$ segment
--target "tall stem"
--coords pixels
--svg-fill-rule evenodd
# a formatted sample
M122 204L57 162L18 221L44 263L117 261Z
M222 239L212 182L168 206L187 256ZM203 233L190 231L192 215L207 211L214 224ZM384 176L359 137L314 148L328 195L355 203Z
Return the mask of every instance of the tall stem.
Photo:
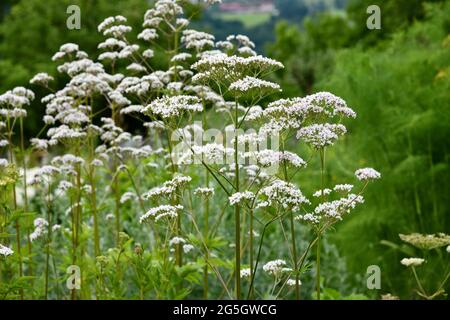
M235 272L236 298L238 301L241 297L240 270L240 263L241 243L240 234L241 230L240 225L240 205L236 203L235 208L235 246L236 250L235 259ZM240 191L239 171L238 154L238 133L237 129L238 117L238 104L236 99L235 114L235 128L234 151L235 173L235 186L236 192Z
M173 148L171 138L171 137L168 130L167 134L169 153L171 164L172 174L174 177L178 170L177 166L174 162L172 156L172 152ZM176 262L178 266L182 266L183 254L182 244L180 243L178 244L177 244L175 249L176 253ZM176 221L175 230L176 236L181 237L181 215L179 214L178 213ZM173 205L177 205L179 200L177 195L172 196L172 203Z
M17 216L15 223L16 236L17 250L19 269L19 276L22 277L23 275L22 257L21 252L21 245L20 238L21 240L20 231L20 226L19 219ZM12 136L12 131L13 129L11 125L9 115L7 118L8 141L10 163L14 163L14 156ZM17 203L16 184L14 183L12 188L13 196L13 205L14 211L17 211ZM22 301L24 298L24 292L22 287L20 290L20 294Z
M52 209L51 198L51 190L50 183L49 181L47 200L47 220L48 224L47 231L46 254L45 278L45 300L49 299L48 298L48 293L49 273L50 250L52 231L52 224L51 213Z
M298 264L297 255L296 240L295 235L294 218L294 214L295 213L291 212L290 217L291 231L293 258L294 262L295 280L296 280L295 287L296 300L300 300L300 296L299 275Z
M320 233L317 238L316 249L316 294L317 300L320 300L321 296L320 287L320 237L321 239Z
M205 241L208 246L209 242L209 198L207 197L205 201L205 205L204 220L205 224L204 229L204 233ZM208 266L206 262L209 258L208 250L205 250L205 257L204 276L203 274L204 282L204 298L208 300L208 289L209 285L208 276ZM205 174L206 176L206 186L208 189L209 185L209 174L207 170Z
M91 198L90 196L91 204L91 208L93 215L94 237L94 252L95 256L100 256L100 247L98 219L97 206L97 197L95 179L95 166L91 163L94 159L95 155L95 141L93 137L90 137L89 142L90 146L89 147L89 156L90 160L89 165L89 177L91 189ZM93 120L93 111L94 105L92 97L91 99L90 108L91 115L90 116Z
M249 261L250 267L250 278L253 278L254 253L253 252L254 249L253 247L254 229L254 211L252 207L250 210L250 219L249 223L250 233L249 237L250 237L249 241L249 245L250 257L249 256L250 263ZM250 289L249 296L250 299L253 299L254 291L253 285Z
M24 212L28 212L28 197L27 174L27 168L26 153L24 141L24 133L23 118L20 118L19 122L20 126L20 146L22 157L23 177L24 199ZM27 244L28 248L29 270L29 275L33 277L32 260L32 244L30 236L30 230L31 229L27 228Z
M321 296L320 287L320 261L321 239L321 232L320 230L317 237L316 252L316 284L317 300L320 300L320 294ZM325 199L324 190L324 177L325 155L325 150L323 147L320 151L321 174L321 195L322 203Z
M295 281L295 290L296 300L300 300L300 292L299 277L298 262L297 255L296 236L294 220L294 214L295 213L291 212L290 217L291 236L292 246L292 257L294 261ZM288 175L286 162L284 160L283 165L284 178L289 183L289 179ZM285 151L284 140L282 142L282 149L283 153Z

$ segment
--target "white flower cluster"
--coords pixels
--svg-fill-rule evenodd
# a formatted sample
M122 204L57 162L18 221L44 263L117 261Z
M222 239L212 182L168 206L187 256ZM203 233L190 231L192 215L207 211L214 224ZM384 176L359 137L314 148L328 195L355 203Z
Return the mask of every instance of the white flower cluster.
M194 249L194 246L190 244L186 243L186 241L184 238L180 237L174 237L169 241L169 245L172 246L178 245L182 245L183 251L184 253L188 253Z
M81 52L81 56L79 54L79 47L77 44L71 43L66 43L60 47L59 51L53 55L52 60L55 61L60 60L66 57L72 58L79 57L84 56L84 52Z
M0 158L0 168L4 168L8 166L8 160L6 159Z
M275 83L268 81L262 80L254 77L246 76L245 78L238 80L234 82L230 85L229 90L240 93L248 93L255 90L259 94L265 94L263 93L268 92L275 91L273 92L282 91L279 85Z
M36 218L34 221L34 225L35 229L34 230L30 235L30 240L33 241L34 241L41 237L45 234L47 233L47 229L49 224L48 221L42 218Z
M268 106L263 112L256 114L254 118L264 118L267 122L262 126L261 131L269 133L277 133L285 130L294 129L300 129L307 119L312 119L313 121L327 117L333 118L335 116L355 118L356 114L352 109L347 106L344 100L328 92L321 92L302 98L283 99L272 102Z
M319 197L329 195L334 191L337 192L341 192L348 193L353 189L353 185L349 184L337 184L333 189L325 188L326 189L316 191L313 195L315 197Z
M272 59L261 56L240 57L238 56L229 56L225 54L216 54L202 57L199 61L192 65L191 68L199 72L191 79L195 82L205 82L214 81L218 83L223 83L225 79L230 82L234 82L246 76L255 76L277 70L283 68L283 65L279 62Z
M240 272L240 277L243 278L249 278L251 274L251 272L250 268L243 268L245 269L241 269Z
M286 267L286 261L284 260L278 259L276 260L270 261L266 263L263 267L263 270L267 273L274 276L279 276L286 270L285 265Z
M5 257L12 255L14 252L13 250L8 247L4 246L1 243L0 245L0 255L3 255Z
M32 100L34 100L35 96L33 92L23 87L17 87L12 90L6 92L0 96L0 105L7 108L0 108L0 116L12 118L26 117L27 113L26 110L22 109L25 106L30 104Z
M353 189L353 185L349 184L339 184L334 186L333 190L339 192L349 192Z
M352 109L348 107L345 101L341 98L336 96L331 93L327 92L319 92L312 95L306 96L304 99L309 106L326 114L329 116L344 116L350 118L356 118L356 113Z
M363 181L379 179L381 176L381 174L379 172L372 168L364 168L356 170L355 175L357 179Z
M286 281L286 285L292 287L296 286L297 282L297 280L293 279L289 279ZM298 280L298 285L301 285L302 284L300 280Z
M102 23L99 24L98 29L99 32L106 36L112 36L116 38L120 38L124 36L124 35L132 30L132 28L123 24L127 22L127 20L125 17L118 15L114 17L109 17L105 19Z
M62 172L61 171L60 169L54 166L48 165L46 165L36 170L30 181L31 186L32 185L45 183L50 184L52 180L52 178Z
M263 167L267 167L279 165L284 162L288 165L299 168L306 166L306 162L302 158L295 154L291 152L287 151L276 151L269 149L264 149L264 150L246 153L245 155L251 159L256 159L257 164Z
M192 180L192 178L188 176L178 175L171 180L164 182L162 186L158 187L156 187L147 192L148 193L143 194L143 198L146 199L155 198L159 197L166 196L168 197L173 195L176 191L183 187Z
M297 139L301 139L312 146L317 149L323 148L327 146L333 145L337 139L347 131L344 125L340 124L332 124L327 123L323 124L315 124L301 128L297 133Z
M39 73L35 75L30 81L31 84L37 84L45 86L48 86L48 83L53 80L54 80L54 78L46 73Z
M181 116L185 112L199 112L203 111L203 107L200 102L199 98L192 96L181 95L177 96L171 96L173 97L166 96L157 99L153 101L141 111L145 114L152 114L160 117L164 119L167 119Z
M331 221L342 220L343 215L351 212L351 210L355 208L357 204L360 204L364 202L364 198L360 195L350 194L346 197L344 197L337 200L324 202L316 206L313 213L309 213L302 215L297 216L296 219L314 224L318 224L323 220Z
M215 143L209 143L202 146L198 146L196 145L192 146L192 150L195 156L201 159L206 160L205 162L210 163L223 163L225 157L233 155L234 149L232 148L225 147L221 144ZM192 152L188 152L188 156L192 156Z
M170 246L182 244L186 243L186 240L184 238L180 237L173 237L169 242L169 244Z
M178 211L183 209L183 206L179 205L171 206L173 205L163 205L150 209L147 213L140 217L140 220L139 220L141 224L147 221L152 218L157 222L162 219L165 218L176 218L178 215Z
M130 201L133 201L138 199L138 196L133 192L126 192L121 196L120 201L120 203L123 204Z
M316 191L313 195L315 197L319 197L327 195L329 195L332 191L331 189L325 188L326 189Z
M247 200L249 201L254 199L255 198L255 194L254 193L249 191L244 191L246 192L239 192L232 194L229 198L230 205L233 205L238 204L245 200Z
M138 35L138 39L142 39L142 40L150 42L150 41L155 40L159 37L157 31L154 29L150 28L146 28Z
M404 258L401 260L401 264L407 267L412 266L419 266L425 262L425 260L421 258Z
M260 197L263 197L256 207L261 208L268 207L274 205L279 205L285 209L289 209L295 212L299 210L302 204L309 204L310 202L294 184L281 180L276 180L269 185L265 187L260 190Z
M187 49L193 49L199 52L204 50L208 48L214 47L214 43L215 37L209 33L197 31L197 30L188 29L183 31L183 35L181 41Z

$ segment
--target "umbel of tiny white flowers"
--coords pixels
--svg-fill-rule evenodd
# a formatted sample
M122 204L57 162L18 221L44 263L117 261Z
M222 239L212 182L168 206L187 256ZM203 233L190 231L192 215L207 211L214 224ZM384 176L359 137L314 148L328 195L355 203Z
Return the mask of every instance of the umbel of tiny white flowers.
M450 245L450 236L446 234L442 233L434 234L424 234L415 233L407 235L401 234L399 236L401 240L421 249L430 250Z
M14 252L13 250L8 247L4 246L5 245L0 244L0 255L4 256L5 257L12 255Z
M424 259L420 258L404 258L401 260L401 264L407 267L414 266L418 266L422 265L425 261Z

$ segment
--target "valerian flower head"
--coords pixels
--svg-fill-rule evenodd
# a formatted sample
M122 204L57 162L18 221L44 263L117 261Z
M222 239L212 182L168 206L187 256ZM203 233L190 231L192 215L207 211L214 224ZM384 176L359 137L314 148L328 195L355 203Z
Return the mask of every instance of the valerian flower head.
M166 96L157 99L153 101L142 110L143 113L149 115L154 114L152 115L158 116L164 119L169 119L174 117L178 117L187 112L200 112L204 109L198 98L193 96L180 95L178 96L171 96L173 97Z
M337 192L349 192L353 189L353 185L349 184L339 184L334 186L333 190Z
M208 33L190 29L183 31L183 35L181 39L182 43L184 44L187 49L193 49L198 52L203 51L206 49L214 47L214 43L215 37Z
M302 284L300 280L293 279L289 279L286 281L286 285L291 287L296 286L297 282L299 286L300 285Z
M318 149L333 145L339 137L346 133L346 129L344 125L340 124L332 124L326 123L324 124L315 124L301 128L297 133L297 139L301 139L306 143L311 145L313 148Z
M30 180L30 184L43 184L41 183L50 184L52 181L53 177L54 177L60 173L62 173L60 169L54 166L49 165L45 165L35 171L31 181Z
M418 266L422 265L425 261L424 259L420 258L404 258L401 260L401 264L407 267L413 266Z
M7 109L0 109L0 115L14 117L19 117L20 111L23 107L30 104L35 97L34 93L30 90L23 87L17 87L12 90L8 91L0 96L0 106L12 107L13 109L9 111L9 115ZM18 115L14 116L14 114L15 113ZM25 114L26 116L26 112L24 109Z
M243 268L245 269L241 269L240 272L240 277L243 278L249 278L251 274L251 272L250 268Z
M242 57L236 56L229 56L222 53L205 56L190 67L199 72L191 79L195 82L205 83L214 82L230 85L234 82L247 76L256 77L259 75L265 75L284 67L281 63L275 60L261 56Z
M381 175L379 172L372 168L363 168L355 171L355 175L358 180L365 181L380 179Z
M30 235L30 240L33 241L34 241L41 237L45 234L47 233L48 225L49 225L48 221L42 218L36 218L34 221L34 225L35 229L34 230Z
M138 196L133 192L126 192L121 196L120 201L120 203L123 204L130 201L137 200L138 198Z
M244 201L246 200L249 201L254 199L255 198L255 194L254 193L249 191L244 191L246 192L239 192L232 194L229 198L230 205L234 205L239 204Z
M9 256L15 253L14 252L14 251L8 247L4 246L5 245L0 244L0 255L1 255L5 257Z
M54 78L46 73L39 73L35 75L30 81L31 84L37 84L45 86L48 86L48 83L53 80L54 80Z
M260 151L248 152L245 154L250 160L255 159L257 164L264 168L285 164L288 166L299 168L304 167L308 164L300 157L292 152L286 151L276 151L269 149L265 149Z
M98 25L98 31L102 33L103 35L108 36L109 36L120 39L121 38L127 33L131 31L133 29L130 27L123 24L127 22L127 20L125 17L118 15L118 16L106 18L103 22Z
M284 272L286 264L286 261L284 260L279 259L271 261L270 261L266 263L263 267L263 270L267 273L274 276L279 276Z
M255 94L264 96L269 93L281 91L281 87L277 84L272 82L259 79L254 77L246 76L245 78L238 80L230 84L229 90L236 93L237 95L250 94Z
M261 189L259 194L260 198L257 207L262 208L272 206L279 206L285 209L291 210L295 212L299 210L302 204L309 204L310 202L294 184L281 180L275 180L270 185Z
M177 217L178 215L178 211L183 209L183 206L179 205L171 206L173 205L162 205L157 207L150 209L147 213L142 216L141 216L139 220L141 224L148 221L150 219L154 219L156 223L157 222L162 219L165 218L172 219Z
M186 243L186 240L184 238L180 237L174 237L169 241L169 245L172 246Z
M188 176L181 175L177 175L179 176L176 176L171 180L164 182L162 186L158 187L156 187L147 192L148 193L143 194L143 198L146 199L155 198L164 196L169 197L173 195L174 193L182 188L192 180L192 178Z

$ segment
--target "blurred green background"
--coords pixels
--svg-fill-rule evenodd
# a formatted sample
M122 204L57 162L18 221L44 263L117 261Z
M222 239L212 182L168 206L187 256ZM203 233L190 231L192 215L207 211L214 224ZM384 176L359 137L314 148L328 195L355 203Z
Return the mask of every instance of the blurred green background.
M352 276L336 281L345 282L345 288L335 288L347 294L358 292L375 298L385 292L406 296L412 292L414 284L407 270L399 263L400 259L415 252L401 244L398 234L417 232L425 233L450 232L449 196L450 176L449 164L450 100L450 1L396 0L279 0L269 1L231 0L195 16L194 27L216 34L216 40L222 40L229 34L247 34L257 43L259 52L283 62L287 67L275 76L284 89L284 96L299 96L322 90L329 91L344 98L358 113L358 118L347 125L351 134L329 155L330 180L349 178L356 166L372 166L382 173L383 179L372 186L367 194L366 203L359 211L340 224L327 240L334 245L340 258L323 262ZM50 58L62 43L75 42L88 53L95 54L97 45L102 38L95 28L106 16L121 14L126 16L135 30L140 30L143 15L150 3L145 0L0 0L0 92L19 85L28 86L28 81L35 73L44 71L56 76L55 67ZM441 277L449 260L440 252L431 251L422 275L426 279L425 286L433 287ZM371 291L366 289L364 276L369 265L380 265L382 272L382 291ZM38 132L44 107L36 101L29 112L26 130L30 136ZM81 30L67 30L66 25L66 7L72 4L79 5L82 13ZM381 10L381 30L369 30L366 26L367 6L377 4ZM337 267L338 261L343 261L344 267Z

